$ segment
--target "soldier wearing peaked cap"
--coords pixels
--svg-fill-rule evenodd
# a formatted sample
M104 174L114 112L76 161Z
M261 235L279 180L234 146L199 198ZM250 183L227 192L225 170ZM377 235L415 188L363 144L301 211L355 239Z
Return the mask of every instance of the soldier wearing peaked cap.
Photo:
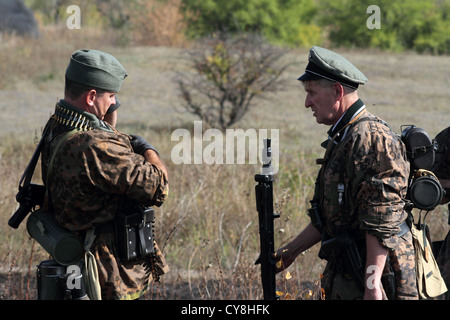
M126 70L118 60L110 54L96 50L77 50L72 55L67 69L64 96L56 105L54 114L46 124L42 160L42 176L48 192L45 207L52 212L57 222L63 227L77 234L85 240L85 264L91 284L87 287L90 299L137 299L144 294L150 282L169 270L149 228L153 212L148 207L162 205L168 194L168 173L155 148L141 137L132 136L118 131L108 120L108 112L115 112L119 104L115 97L127 75ZM126 234L124 221L137 235ZM127 252L126 243L132 244ZM128 217L137 217L132 222Z
M298 79L303 85L306 92L305 107L311 109L317 123L330 126L328 139L321 144L325 149L324 158L316 160L320 167L315 186L315 192L308 212L311 221L295 239L276 252L275 256L281 266L278 271L288 267L300 253L321 241L319 257L328 261L321 280L326 299L418 299L415 271L414 252L411 232L407 221L408 213L404 210L409 172L405 146L385 122L369 112L357 92L358 87L367 82L366 76L344 57L327 49L315 46L311 48L305 72Z

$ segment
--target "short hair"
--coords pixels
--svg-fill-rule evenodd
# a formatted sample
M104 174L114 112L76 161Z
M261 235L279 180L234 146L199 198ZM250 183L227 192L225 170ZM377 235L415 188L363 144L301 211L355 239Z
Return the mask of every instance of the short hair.
M100 95L104 94L106 92L105 90L75 82L66 77L65 78L65 85L64 94L69 98L74 100L78 99L81 95L93 89Z
M330 87L335 83L339 81L331 81L327 79L319 79L317 80L312 80L302 81L304 87L308 86L308 83L314 82L319 84L320 86L325 87ZM341 83L341 84L343 87L345 95L346 94L352 93L358 90L349 87Z

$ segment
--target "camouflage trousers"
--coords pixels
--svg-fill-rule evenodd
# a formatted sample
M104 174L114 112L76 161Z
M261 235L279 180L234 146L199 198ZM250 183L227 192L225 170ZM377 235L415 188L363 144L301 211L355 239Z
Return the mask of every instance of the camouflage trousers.
M418 299L418 294L416 281L415 260L414 247L412 241L412 232L408 232L399 238L397 249L389 251L389 268L385 268L385 270L391 269L395 276L395 300L414 300ZM330 300L361 300L364 296L364 291L356 282L351 274L347 272L342 272L338 270L339 261L329 261L325 269L322 280L322 287L325 292L325 299ZM387 299L382 287L383 296Z

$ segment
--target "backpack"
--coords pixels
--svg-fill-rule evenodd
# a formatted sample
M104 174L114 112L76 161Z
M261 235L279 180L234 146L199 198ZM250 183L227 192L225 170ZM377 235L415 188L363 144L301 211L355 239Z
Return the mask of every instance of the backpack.
M437 177L430 171L433 167L435 162L435 153L437 149L437 145L436 141L432 140L424 130L413 125L402 128L401 139L405 145L407 150L407 157L410 164L411 171L406 200L410 202L409 207L409 212L414 208L427 211L423 219L419 216L418 223L411 223L411 230L415 251L416 273L417 287L420 298L425 299L436 297L446 292L447 288L441 274L433 253L429 236L428 228L425 222L426 215L440 204L445 194L445 190L442 187Z
M430 211L434 210L441 202L446 192L442 187L437 177L430 171L433 167L435 160L435 152L437 148L436 142L430 138L426 131L411 124L404 129L402 129L401 140L405 144L407 152L407 157L410 163L410 168L411 172L409 181L408 192L406 198L410 201L414 208Z

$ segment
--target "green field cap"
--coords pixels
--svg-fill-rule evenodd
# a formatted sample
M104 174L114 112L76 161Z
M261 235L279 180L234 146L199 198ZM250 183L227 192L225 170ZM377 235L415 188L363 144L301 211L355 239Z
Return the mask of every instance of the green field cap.
M100 89L110 92L117 92L119 91L123 81L127 76L126 70L118 60L110 54L96 50L78 50L73 53L69 64L66 70L66 77L75 82Z
M308 58L309 62L305 70L305 73L298 78L299 81L317 80L322 78L338 82L345 86L355 89L357 89L360 84L363 84L368 81L364 74L345 58L338 54L329 50L314 45L310 50L310 53Z

